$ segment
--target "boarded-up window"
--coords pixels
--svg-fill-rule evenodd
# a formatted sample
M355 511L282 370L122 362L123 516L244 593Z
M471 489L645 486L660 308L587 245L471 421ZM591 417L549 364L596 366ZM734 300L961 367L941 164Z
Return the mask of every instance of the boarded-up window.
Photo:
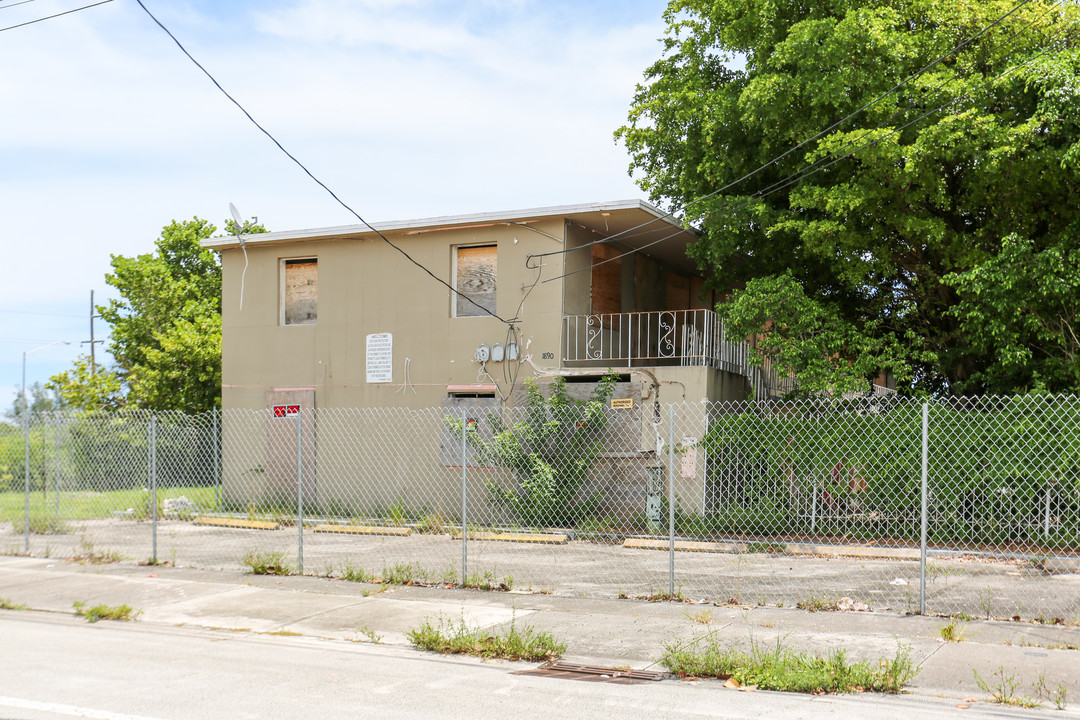
M308 324L315 324L317 319L317 259L292 259L283 261L282 325Z
M621 252L615 248L604 245L592 245L592 283L591 296L592 313L601 315L608 314L617 314L621 312L622 284Z
M691 282L689 277L678 273L670 271L666 273L667 277L665 300L665 310L686 310L691 308Z
M457 247L455 258L455 317L485 316L496 313L497 246L493 245Z

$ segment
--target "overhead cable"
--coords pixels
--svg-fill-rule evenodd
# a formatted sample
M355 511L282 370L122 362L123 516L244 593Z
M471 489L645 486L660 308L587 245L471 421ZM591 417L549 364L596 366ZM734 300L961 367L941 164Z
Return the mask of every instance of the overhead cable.
M316 176L298 159L291 153L265 128L229 93L223 87L206 68L195 59L168 28L150 12L141 0L135 0L144 11L173 41L177 46L210 80L248 119L257 128L284 154L291 160L312 180L321 187L340 205L387 244L398 252L414 265L459 297L464 299L485 313L506 324L511 323L492 311L482 306L466 294L460 292L449 283L436 275L425 266L413 258L402 248L388 239L383 233L369 223L356 211L339 197L335 192Z
M77 12L102 5L114 1L112 0L102 0L99 2L95 3L70 10L30 21L18 24L0 28L0 32L30 25ZM13 5L6 7L15 7ZM25 0L28 2L31 0Z
M947 102L937 106L906 123L891 130L887 133L857 147L852 148L853 143L830 154L833 159L825 164L811 166L803 171L789 176L763 190L746 197L742 203L725 209L729 212L734 212L748 206L755 200L759 200L786 189L803 179L824 170L864 149L875 145L933 114L948 108L965 98L983 89L988 85L1000 79L1051 52L1054 48L1050 47L1019 64L1010 67L1006 70ZM546 283L583 272L641 251L685 232L679 229L659 239L589 266L557 276L540 282ZM1068 41L1080 35L1080 31L1065 34L1060 40ZM866 136L865 132L859 139Z
M753 170L717 189L691 200L684 205L684 210L711 197L720 194L765 170L799 149L830 132L894 93L904 86L964 48L1033 0L1022 0L1007 12L997 18L977 33L898 83L891 88L828 127L761 165ZM578 246L530 256L535 257L563 254L588 247L595 244L606 243L661 221L676 219L674 212L667 212L657 217L610 236Z

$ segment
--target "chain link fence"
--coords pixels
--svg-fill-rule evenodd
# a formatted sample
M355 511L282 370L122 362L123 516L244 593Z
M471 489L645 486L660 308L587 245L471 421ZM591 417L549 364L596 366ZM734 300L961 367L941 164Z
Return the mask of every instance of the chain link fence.
M265 411L236 410L192 416L171 413L27 414L16 424L0 425L0 551L96 562L117 561L232 569L273 558L303 573L352 579L445 584L607 597L679 598L741 604L852 608L1080 622L1080 398L1033 396L922 401L896 397L780 402L648 404L599 396L579 401L557 388L553 397L536 393L514 408L475 398L423 410L282 407Z

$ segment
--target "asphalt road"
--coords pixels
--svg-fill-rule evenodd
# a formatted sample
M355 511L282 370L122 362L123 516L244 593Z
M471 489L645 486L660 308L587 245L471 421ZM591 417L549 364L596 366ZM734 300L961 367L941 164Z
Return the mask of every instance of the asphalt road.
M631 685L547 678L517 674L536 665L439 656L406 648L353 642L145 623L87 622L57 613L0 612L0 718L31 720L78 717L117 720L376 717L381 718L604 718L783 718L787 720L835 718L957 717L955 700L868 695L818 697L767 692L738 692L722 688L718 682L668 680ZM968 717L1064 717L1075 713L1008 709L979 703L961 713Z

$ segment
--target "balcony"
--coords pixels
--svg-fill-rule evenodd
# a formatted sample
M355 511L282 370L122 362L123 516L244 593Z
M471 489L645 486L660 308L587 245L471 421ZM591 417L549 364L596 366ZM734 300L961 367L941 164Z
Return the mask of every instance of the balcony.
M748 377L759 398L789 391L791 378L780 378L768 363L760 367L749 363L749 346L744 340L726 340L723 322L713 310L698 309L649 312L563 316L563 365L569 367L616 366L625 367L686 366L709 367Z

